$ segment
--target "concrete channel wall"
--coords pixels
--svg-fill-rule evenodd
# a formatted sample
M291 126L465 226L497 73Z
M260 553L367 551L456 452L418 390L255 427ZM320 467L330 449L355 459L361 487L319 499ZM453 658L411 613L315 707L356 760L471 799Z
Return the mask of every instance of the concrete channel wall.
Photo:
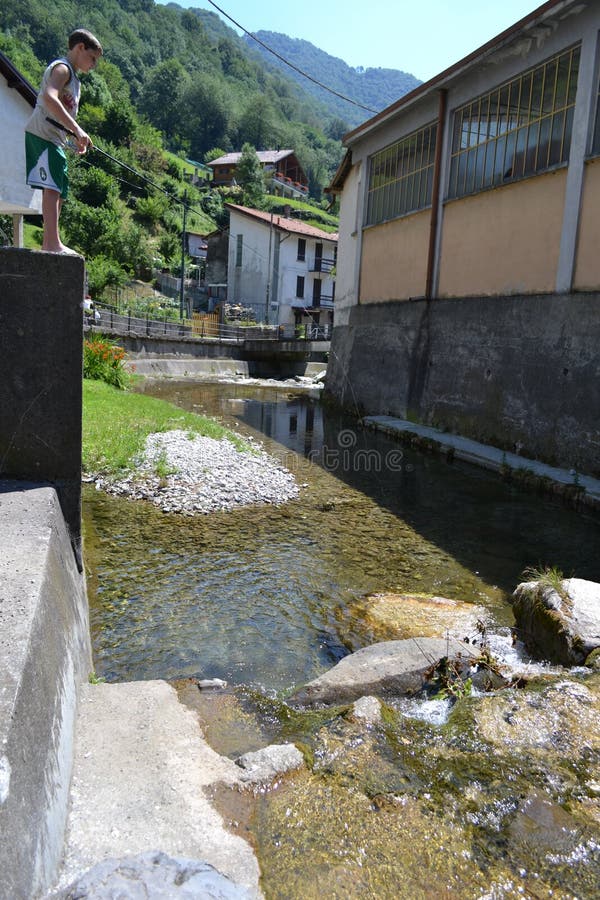
M0 249L0 552L0 900L30 900L43 894L54 880L62 853L73 755L73 731L80 688L92 670L87 599L80 554L81 482L82 312L84 269L82 258L12 249Z
M174 377L196 374L209 375L238 374L250 377L275 378L313 375L325 368L330 345L329 341L306 341L251 339L240 341L210 338L180 338L151 334L121 333L100 325L93 329L108 334L127 351L131 368L141 374L154 374L148 368L147 362L160 358L170 370L168 374Z
M600 473L600 314L600 294L582 293L408 301L363 305L351 309L348 324L334 329L325 390L335 400L359 415L390 415L461 435L526 457L598 477Z
M74 748L74 728L79 692L92 669L85 581L78 569L56 491L52 487L4 480L0 487L0 900L29 900L45 893L54 881L62 855Z

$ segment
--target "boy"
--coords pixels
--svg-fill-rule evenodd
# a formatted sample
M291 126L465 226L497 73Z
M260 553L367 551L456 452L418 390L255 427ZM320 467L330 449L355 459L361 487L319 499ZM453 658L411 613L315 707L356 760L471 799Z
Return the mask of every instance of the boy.
M62 203L68 192L67 161L64 149L71 131L77 152L84 153L92 144L91 139L76 121L80 92L80 82L76 74L77 70L86 73L95 67L103 52L100 42L86 29L78 29L69 36L68 44L69 50L66 57L54 60L45 71L34 111L26 126L25 140L26 152L27 184L32 187L42 189L43 240L42 250L56 253L73 254L61 241L59 233L59 220Z

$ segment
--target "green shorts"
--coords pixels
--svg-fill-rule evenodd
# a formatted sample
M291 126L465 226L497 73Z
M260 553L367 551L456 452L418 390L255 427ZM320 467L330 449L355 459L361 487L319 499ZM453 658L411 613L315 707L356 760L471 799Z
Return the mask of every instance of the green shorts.
M59 192L63 199L67 197L69 185L67 171L67 158L62 148L38 136L25 131L25 136L27 183L30 187L42 189L51 189Z

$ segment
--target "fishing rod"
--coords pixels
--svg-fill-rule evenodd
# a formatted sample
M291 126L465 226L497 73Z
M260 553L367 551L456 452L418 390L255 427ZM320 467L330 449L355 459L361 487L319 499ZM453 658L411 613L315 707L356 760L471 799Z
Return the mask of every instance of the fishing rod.
M144 175L95 144L91 142L91 149L96 151L114 163L120 166L165 195L174 202L182 205L189 210L198 212L195 208L189 205L184 198L183 200L177 197ZM47 121L54 126L65 132L73 137L76 137L75 133L65 126L50 117L46 117Z

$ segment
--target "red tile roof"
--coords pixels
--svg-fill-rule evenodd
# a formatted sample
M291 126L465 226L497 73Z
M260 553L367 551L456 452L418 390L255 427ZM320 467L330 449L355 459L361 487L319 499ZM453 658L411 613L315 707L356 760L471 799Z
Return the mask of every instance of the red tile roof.
M251 218L260 220L270 225L272 221L273 226L279 230L304 236L337 242L338 238L338 233L329 233L310 225L298 219L286 217L268 212L254 209L234 204L227 203L225 206L230 209L243 214Z

